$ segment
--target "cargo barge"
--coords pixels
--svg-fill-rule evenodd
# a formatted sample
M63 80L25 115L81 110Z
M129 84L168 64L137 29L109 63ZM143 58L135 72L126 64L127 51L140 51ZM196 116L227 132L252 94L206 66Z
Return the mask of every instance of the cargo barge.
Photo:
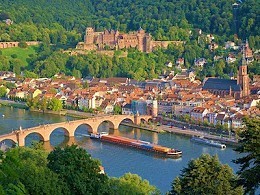
M166 147L151 143L146 141L138 140L133 139L119 136L108 135L107 133L104 133L100 132L102 133L92 134L91 133L90 138L98 139L102 141L118 144L127 146L131 147L148 151L158 153L156 154L161 154L167 157L178 158L182 156L182 151Z
M226 147L226 145L221 143L219 143L219 142L204 138L205 137L197 137L195 136L191 138L191 141L198 143L204 144L216 147L223 149L227 148Z

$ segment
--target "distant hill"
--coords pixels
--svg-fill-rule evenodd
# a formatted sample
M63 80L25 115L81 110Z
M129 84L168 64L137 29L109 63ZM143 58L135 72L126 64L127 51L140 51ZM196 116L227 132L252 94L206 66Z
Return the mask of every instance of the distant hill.
M75 30L82 33L86 26L93 26L96 30L111 29L117 29L124 31L136 30L141 26L145 29L153 34L157 38L166 34L172 26L177 26L181 28L188 29L191 27L195 28L199 28L208 33L213 33L222 36L230 36L234 34L234 26L232 10L232 4L236 2L235 0L205 0L201 1L191 0L134 0L67 0L0 0L0 13L4 16L9 15L12 20L16 23L34 23L35 25L50 28L54 23L58 23L65 29L70 31ZM246 0L239 4L238 20L240 29L239 34L242 38L259 35L260 18L259 13L260 1L256 0Z

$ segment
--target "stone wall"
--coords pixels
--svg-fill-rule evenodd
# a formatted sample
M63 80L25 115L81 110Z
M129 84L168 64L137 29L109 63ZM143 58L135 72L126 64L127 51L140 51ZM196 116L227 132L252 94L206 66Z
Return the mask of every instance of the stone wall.
M18 47L19 42L0 42L0 49L9 48ZM38 45L42 42L36 41L29 41L27 42L26 42L28 46L37 45Z

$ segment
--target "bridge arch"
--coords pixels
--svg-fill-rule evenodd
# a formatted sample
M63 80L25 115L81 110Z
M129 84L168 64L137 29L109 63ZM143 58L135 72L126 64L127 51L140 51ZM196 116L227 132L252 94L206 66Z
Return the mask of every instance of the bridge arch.
M101 129L100 130L101 125L105 123L106 125L107 128L108 126L108 129L115 129L116 125L114 121L113 123L112 121L108 119L107 121L106 119L101 121L100 121L97 127L97 131L105 131Z
M60 132L63 131L64 135L69 137L70 135L69 129L68 131L67 128L63 127L58 127L54 129L50 132L50 133L48 137L49 137L49 141L50 139L52 134L56 132Z
M49 132L48 139L49 140L51 140L51 136L56 132L60 132L60 134L62 130L62 132L65 136L70 137L71 133L70 132L67 128L60 126L62 127L57 127L53 129L53 130Z
M0 150L5 149L5 147L9 147L7 148L11 147L14 147L17 143L17 141L12 139L6 138L8 139L1 140L0 143Z
M44 135L40 134L42 133L36 132L31 132L25 136L24 137L22 141L23 141L24 145L29 143L29 144L33 143L31 142L36 140L37 142L38 140L43 142L47 140L44 139Z
M127 117L123 119L122 119L120 123L118 124L125 123L130 123L134 124L134 123L133 119Z
M50 132L49 139L49 141L52 146L56 146L62 144L62 143L66 143L71 134L73 136L69 131L67 128L63 127L58 127L54 129Z
M140 122L147 122L152 120L152 117L148 116L150 117L144 116L145 117L140 116Z
M88 123L83 123L79 125L78 125L72 135L75 136L75 133L76 135L78 131L79 133L77 134L88 133L93 133L94 131L92 126Z

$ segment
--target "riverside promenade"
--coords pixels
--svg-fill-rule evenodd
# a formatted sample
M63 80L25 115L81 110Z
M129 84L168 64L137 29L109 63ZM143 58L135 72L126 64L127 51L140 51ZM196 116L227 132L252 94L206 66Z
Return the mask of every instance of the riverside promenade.
M173 133L181 135L190 136L188 137L197 136L203 136L205 138L214 140L219 141L222 143L224 143L230 145L237 145L238 143L238 139L234 138L235 137L230 138L224 137L217 135L213 135L205 132L194 130L188 129L184 129L172 126L163 125L158 128L166 132Z
M141 129L153 132L160 133L166 132L171 133L187 136L191 137L194 136L202 136L205 138L217 141L220 141L221 143L225 143L225 144L234 146L238 145L238 140L235 138L234 137L230 138L217 135L213 135L208 133L196 130L188 129L184 129L177 127L165 125L157 126L156 125L142 126L129 123L120 123L123 125Z

